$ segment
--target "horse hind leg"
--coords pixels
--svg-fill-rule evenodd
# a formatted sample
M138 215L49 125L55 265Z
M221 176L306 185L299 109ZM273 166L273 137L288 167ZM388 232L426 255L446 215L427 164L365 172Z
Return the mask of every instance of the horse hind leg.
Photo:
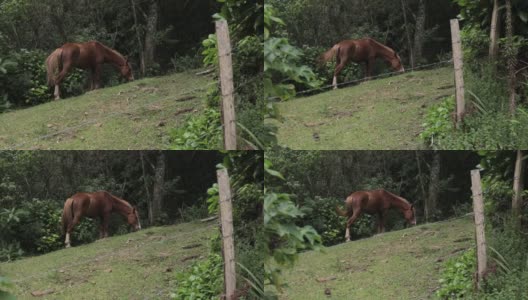
M354 210L353 214L352 215L348 220L347 223L345 236L346 242L349 242L350 240L350 227L356 220L359 216L360 214L359 210Z
M75 225L77 225L80 221L80 217L79 215L75 215L71 223L69 224L68 224L66 232L65 244L66 248L67 248L71 247L70 236L71 233Z

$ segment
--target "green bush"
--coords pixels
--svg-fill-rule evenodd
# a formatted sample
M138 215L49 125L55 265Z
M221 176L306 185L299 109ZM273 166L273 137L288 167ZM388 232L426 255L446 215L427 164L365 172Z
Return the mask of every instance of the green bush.
M199 300L217 299L222 292L223 284L223 262L221 256L214 253L210 253L206 260L194 262L188 271L177 273L176 277L178 282L176 292L170 295L172 299L187 300Z
M473 290L473 274L476 269L476 260L475 249L471 248L459 256L451 259L446 262L439 281L441 285L440 289L435 292L437 296L443 299L460 299L471 295Z
M476 26L470 23L466 23L461 30L461 38L464 50L464 61L473 61L488 54L488 50L490 42L489 33L484 30L481 26Z
M489 149L523 149L528 147L528 136L525 134L528 129L528 112L523 108L519 108L516 115L513 118L508 112L502 112L488 113L481 115L477 114L473 114L466 117L464 123L465 127L464 130L454 131L450 134L437 140L436 146L441 149L464 150Z
M212 108L206 108L199 116L191 116L186 122L183 127L173 130L171 134L172 140L171 150L201 150L218 149L222 148L222 133L223 135L220 119L220 112Z
M451 115L455 108L455 102L454 95L446 98L442 101L430 107L425 118L425 123L421 124L424 129L420 134L420 138L429 145L434 146L437 141L442 139L449 135L454 129L453 122Z
M187 70L197 69L202 67L202 62L201 57L198 53L202 51L200 50L192 49L188 51L195 54L189 54L181 55L177 53L171 58L171 62L173 66L173 70L176 72L183 72Z

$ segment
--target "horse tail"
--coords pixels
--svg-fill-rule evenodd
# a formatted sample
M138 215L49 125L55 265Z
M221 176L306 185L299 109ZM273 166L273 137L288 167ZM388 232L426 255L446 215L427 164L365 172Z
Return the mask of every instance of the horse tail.
M62 226L61 226L63 235L65 232L66 234L66 228L73 220L73 214L74 216L73 209L73 198L68 198L65 203L62 215Z
M321 66L325 63L329 61L333 58L338 55L339 51L339 44L335 44L334 46L322 54L320 56L318 60L319 65Z
M55 84L55 74L59 69L60 64L62 59L62 48L58 48L52 52L48 57L46 60L47 77L47 81L49 86L54 86Z

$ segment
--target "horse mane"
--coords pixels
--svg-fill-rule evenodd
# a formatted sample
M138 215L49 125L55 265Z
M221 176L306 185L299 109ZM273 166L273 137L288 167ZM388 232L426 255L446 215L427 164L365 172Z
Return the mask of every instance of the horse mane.
M397 56L397 55L396 51L389 47L379 42L372 38L367 38L369 41L373 43L382 48L391 53L395 56Z
M402 197L394 194L385 190L382 190L389 195L394 199L396 199L408 205L408 206L412 206L412 205L409 201Z
M125 207L129 209L130 211L133 209L132 205L125 200L120 198L105 191L104 193L112 199L114 204L116 204L122 208Z
M116 56L125 62L126 62L126 58L120 53L116 50L109 47L97 41L93 41L96 43L101 46L106 51L113 54L115 56Z

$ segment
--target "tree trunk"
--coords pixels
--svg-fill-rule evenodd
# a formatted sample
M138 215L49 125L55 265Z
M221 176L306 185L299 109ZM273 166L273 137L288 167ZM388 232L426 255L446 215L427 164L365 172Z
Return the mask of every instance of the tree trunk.
M428 200L428 204L429 213L428 211L429 218L433 218L436 211L438 197L440 184L440 170L441 164L440 153L436 150L433 155L433 159L430 171L429 193Z
M158 15L158 2L159 1L155 0L150 3L149 10L147 18L147 24L145 36L144 53L144 62L145 68L152 67L154 62L155 50L156 46L155 35L157 31Z
M139 151L142 169L142 173L143 181L145 189L147 196L147 203L149 224L151 225L154 224L154 219L152 201L153 203L150 193L149 187L146 176L145 164L144 151Z
M514 116L516 109L516 98L515 89L516 83L515 68L516 62L517 50L513 44L513 26L512 11L511 0L506 0L506 33L507 37L506 54L508 69L508 80L510 99L510 114Z
M494 2L491 23L490 38L489 55L490 59L494 60L497 58L498 52L498 44L499 34L500 22L498 22L499 18L499 7L498 0L494 0Z
M426 9L424 0L420 0L419 3L418 12L416 20L414 40L414 55L415 63L419 63L422 58L423 46L425 35L425 29Z
M145 58L143 50L143 46L142 44L141 37L138 26L136 10L135 0L131 0L132 10L133 8L134 27L136 32L136 36L138 41L139 56L140 62L140 71L143 77L145 74Z
M513 185L512 211L514 223L516 226L520 226L520 219L522 208L522 192L524 187L523 185L524 171L524 167L523 154L521 150L517 150L517 155L514 174Z
M159 154L157 158L155 170L155 180L153 188L152 203L152 209L153 221L156 221L161 215L163 204L165 178L166 161L164 151L159 151Z
M407 18L406 9L405 0L401 0L402 9L404 20L404 22L406 37L408 43L409 55L409 59L411 66L411 68L414 68L415 64L414 62L414 58L413 47L409 32Z
M423 180L421 168L419 151L415 151L415 156L417 164L418 169L418 173L422 194L422 199L425 199L424 204L424 215L427 223L429 219L429 207L428 200L426 196L426 193Z

